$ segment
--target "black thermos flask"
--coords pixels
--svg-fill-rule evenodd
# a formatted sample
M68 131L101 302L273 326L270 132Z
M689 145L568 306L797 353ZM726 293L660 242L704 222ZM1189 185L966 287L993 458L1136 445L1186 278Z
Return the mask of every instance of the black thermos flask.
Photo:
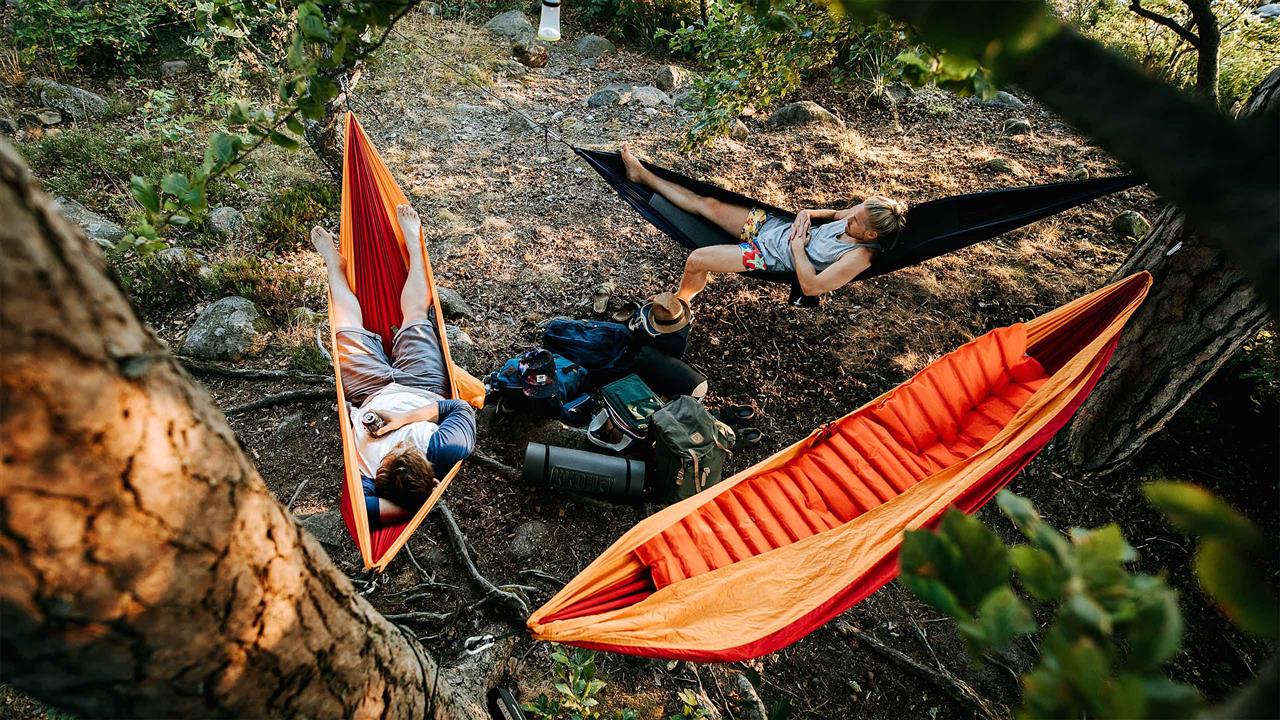
M523 470L524 482L544 485L563 491L581 493L619 502L639 501L644 487L645 463L641 461L532 442L527 445Z

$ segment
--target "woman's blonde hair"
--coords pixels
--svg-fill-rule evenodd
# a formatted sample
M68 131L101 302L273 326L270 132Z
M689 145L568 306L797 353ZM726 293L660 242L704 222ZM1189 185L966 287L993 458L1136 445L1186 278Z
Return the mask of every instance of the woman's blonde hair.
M864 202L870 227L876 231L881 238L889 240L896 236L906 224L907 204L878 194L867 198Z

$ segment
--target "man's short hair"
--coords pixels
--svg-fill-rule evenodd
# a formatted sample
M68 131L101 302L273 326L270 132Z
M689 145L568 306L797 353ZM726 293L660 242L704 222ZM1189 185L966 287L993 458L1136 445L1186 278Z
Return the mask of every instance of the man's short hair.
M438 483L433 468L421 450L412 446L403 446L394 449L384 457L375 475L374 484L378 497L387 499L407 509L412 509L421 505L430 495Z

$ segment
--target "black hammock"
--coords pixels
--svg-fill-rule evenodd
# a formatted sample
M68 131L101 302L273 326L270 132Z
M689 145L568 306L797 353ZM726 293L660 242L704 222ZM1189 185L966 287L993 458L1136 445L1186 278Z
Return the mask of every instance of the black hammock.
M905 228L889 249L881 252L869 268L854 279L862 280L902 269L996 236L1101 197L1139 184L1137 178L1131 175L1005 189L958 195L926 202L910 207ZM690 250L715 244L737 244L739 239L711 223L678 208L648 188L627 179L619 152L603 152L574 147L574 152L595 169L616 192L654 226ZM701 195L738 205L756 207L785 218L794 218L794 213L646 162L645 166L659 176ZM791 285L791 302L804 305L816 305L818 298L803 295L793 271L747 271L747 276Z

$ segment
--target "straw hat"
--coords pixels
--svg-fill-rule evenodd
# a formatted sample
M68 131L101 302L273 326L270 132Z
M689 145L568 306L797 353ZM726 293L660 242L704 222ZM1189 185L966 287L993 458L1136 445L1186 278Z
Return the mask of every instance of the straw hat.
M653 336L678 332L688 326L691 320L691 309L687 301L676 297L673 293L666 292L656 295L640 308L638 315L642 327Z

